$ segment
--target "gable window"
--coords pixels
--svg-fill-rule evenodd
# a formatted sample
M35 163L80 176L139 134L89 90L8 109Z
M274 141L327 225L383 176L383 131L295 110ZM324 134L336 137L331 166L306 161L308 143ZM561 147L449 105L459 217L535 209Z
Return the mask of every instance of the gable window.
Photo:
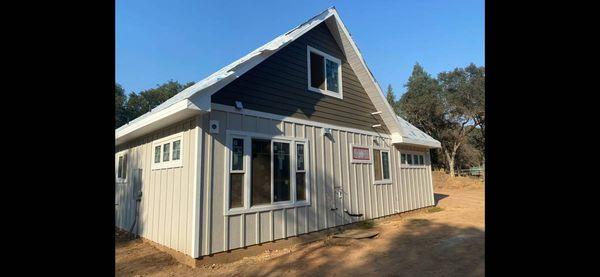
M373 149L373 168L374 184L391 183L390 173L389 152L388 150L380 149Z
M118 156L117 175L117 180L122 181L123 181L126 179L127 169L127 154L122 154Z
M308 164L308 141L303 139L279 136L271 136L253 133L228 130L227 134L229 171L226 189L226 214L236 214L248 212L264 211L284 207L293 207L305 205L309 205Z
M152 170L159 169L179 167L183 166L182 159L182 154L184 150L182 142L182 134L176 134L163 138L159 139L153 142L153 157Z
M341 60L314 48L307 45L308 90L339 98L343 98L342 89Z

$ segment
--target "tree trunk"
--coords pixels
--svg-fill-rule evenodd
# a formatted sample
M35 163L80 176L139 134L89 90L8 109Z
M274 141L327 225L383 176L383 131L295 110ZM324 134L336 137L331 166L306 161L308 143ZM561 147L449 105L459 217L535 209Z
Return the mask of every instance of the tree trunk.
M455 176L455 162L453 157L449 159L450 176L452 178L456 177Z

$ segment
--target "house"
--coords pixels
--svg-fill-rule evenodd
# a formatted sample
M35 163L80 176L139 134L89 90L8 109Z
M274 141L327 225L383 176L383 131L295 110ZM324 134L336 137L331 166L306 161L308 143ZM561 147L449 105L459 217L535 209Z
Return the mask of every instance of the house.
M382 217L434 205L429 148L440 148L440 143L394 114L335 8L330 8L179 93L154 109L116 130L115 170L116 174L116 227L135 232L142 237L195 258L326 229L359 221Z

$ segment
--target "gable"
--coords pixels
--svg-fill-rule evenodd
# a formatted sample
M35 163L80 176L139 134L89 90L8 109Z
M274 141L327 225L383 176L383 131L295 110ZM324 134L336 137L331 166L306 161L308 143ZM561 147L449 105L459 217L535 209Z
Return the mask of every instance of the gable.
M389 134L389 130L379 115L371 115L377 110L370 99L324 21L323 22L318 25L278 51L259 64L212 95L212 102L230 106L234 106L236 101L242 101L244 108L264 112L341 126ZM342 83L343 99L309 91L308 83L307 46L310 46L337 58L342 61ZM371 127L376 124L381 124L381 127Z

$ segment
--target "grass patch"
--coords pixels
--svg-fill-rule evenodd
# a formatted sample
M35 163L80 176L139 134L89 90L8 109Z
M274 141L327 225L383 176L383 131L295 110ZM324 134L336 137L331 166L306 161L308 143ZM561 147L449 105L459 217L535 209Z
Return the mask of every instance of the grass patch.
M362 229L370 229L374 227L375 226L375 222L372 220L364 220L366 221L361 221L358 223L358 227Z
M436 207L431 207L428 209L427 210L428 213L433 213L443 211L443 208L435 206Z

